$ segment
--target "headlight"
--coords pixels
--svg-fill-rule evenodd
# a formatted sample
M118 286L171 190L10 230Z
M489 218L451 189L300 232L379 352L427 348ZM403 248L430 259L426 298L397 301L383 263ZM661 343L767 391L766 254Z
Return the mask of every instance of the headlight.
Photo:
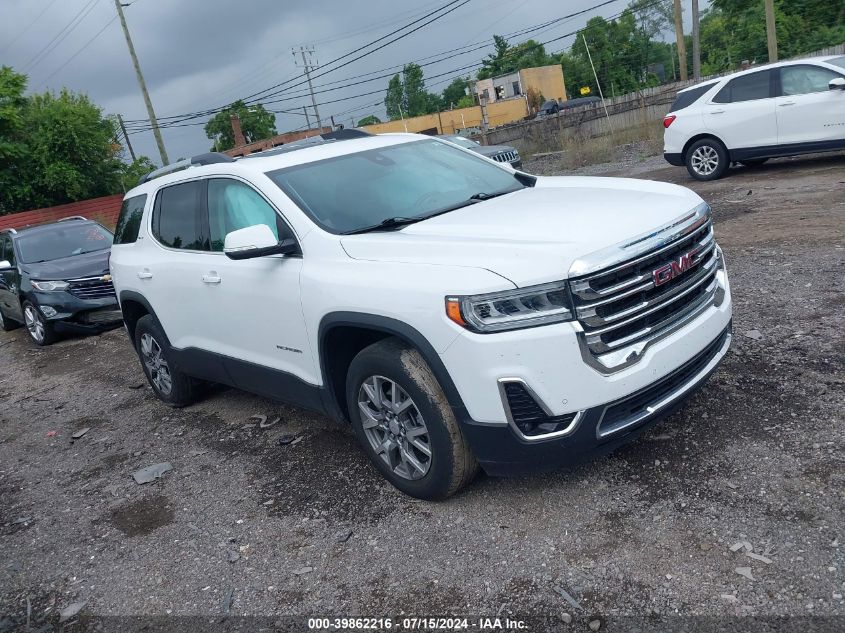
M40 291L57 291L64 290L68 287L68 283L64 281L30 281L33 287Z
M464 296L451 296L446 298L446 311L449 318L460 325L477 332L486 333L524 328L567 321L573 318L566 281L530 287L480 295Z

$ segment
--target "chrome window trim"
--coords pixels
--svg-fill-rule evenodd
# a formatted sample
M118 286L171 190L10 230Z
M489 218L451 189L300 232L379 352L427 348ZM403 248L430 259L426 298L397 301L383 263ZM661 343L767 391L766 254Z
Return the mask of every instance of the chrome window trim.
M582 257L574 261L569 270L569 279L599 272L611 273L618 268L633 265L637 260L656 255L672 247L671 243L695 231L711 219L712 212L708 204L702 202L686 215L657 229Z
M505 388L507 383L517 383L522 385L529 395L534 400L544 413L550 417L555 417L543 401L522 378L514 377L498 378L497 383L501 401L504 409L508 425L521 440L528 442L539 442L567 436L576 431L584 415L584 411L577 411L575 416L568 426L559 431L533 436L524 435L515 422L512 415Z
M679 386L669 394L659 401L646 407L645 411L613 426L610 430L601 431L600 427L607 410L614 403L606 404L596 425L596 438L601 440L639 423L646 418L667 408L693 388L710 372L719 364L727 352L732 340L732 332L728 330L724 343L710 361L697 373L690 380Z

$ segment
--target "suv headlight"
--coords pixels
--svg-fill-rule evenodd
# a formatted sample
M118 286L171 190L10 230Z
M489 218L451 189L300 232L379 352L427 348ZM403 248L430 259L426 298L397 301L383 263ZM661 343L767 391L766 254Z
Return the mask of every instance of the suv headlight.
M67 289L69 284L64 281L30 281L33 287L40 291L58 291Z
M573 316L566 282L554 282L530 287L480 295L460 296L450 296L446 298L446 311L449 318L463 327L481 333L488 333L525 328L572 320Z

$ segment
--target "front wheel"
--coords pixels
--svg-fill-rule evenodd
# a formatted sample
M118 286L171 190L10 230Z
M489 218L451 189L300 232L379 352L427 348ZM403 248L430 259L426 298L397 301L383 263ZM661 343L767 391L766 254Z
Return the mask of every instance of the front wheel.
M135 346L141 362L143 370L153 390L160 400L173 407L182 407L191 404L194 400L194 386L191 378L177 369L174 365L170 346L163 331L154 317L147 315L138 320L135 330Z
M22 304L24 314L25 324L32 340L39 346L46 346L52 344L57 339L52 325L48 323L39 310L33 303L27 301Z
M472 481L478 470L478 465L464 437L443 391L427 363L415 349L395 339L385 339L366 348L353 359L348 372L347 387L347 404L353 429L364 450L381 474L394 486L410 496L428 500L446 499Z
M705 138L697 141L690 146L686 153L685 161L689 174L694 178L701 181L707 181L719 179L726 173L730 163L727 151L719 141L709 138Z

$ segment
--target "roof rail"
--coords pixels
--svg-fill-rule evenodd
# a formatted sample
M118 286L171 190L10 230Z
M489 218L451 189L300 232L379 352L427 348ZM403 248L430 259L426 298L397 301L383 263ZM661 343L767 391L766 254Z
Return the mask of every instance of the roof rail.
M158 177L196 166L220 163L234 162L236 160L222 153L214 152L210 152L194 156L192 158L180 160L155 170L144 176L139 181L139 185Z
M59 219L57 222L74 221L88 221L86 220L88 219L83 216L79 215L74 215L76 216L70 216Z

